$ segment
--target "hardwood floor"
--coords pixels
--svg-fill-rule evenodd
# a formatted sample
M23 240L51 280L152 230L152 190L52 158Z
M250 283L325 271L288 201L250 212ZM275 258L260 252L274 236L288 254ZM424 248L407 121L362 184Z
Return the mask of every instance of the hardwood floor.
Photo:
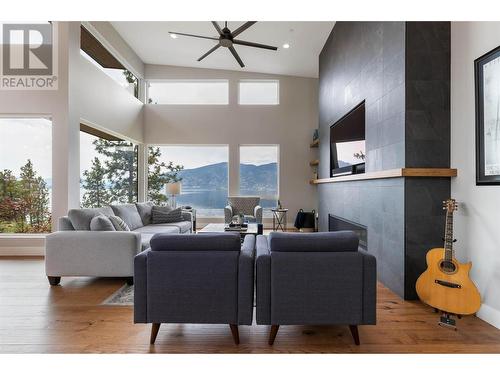
M405 302L380 284L378 288L377 326L359 326L361 346L355 346L348 326L319 327L315 326L281 326L273 347L268 345L269 326L239 326L240 345L234 345L229 325L172 325L162 324L154 346L149 344L151 325L132 323L133 307L101 306L101 302L125 283L125 279L83 278L63 278L60 287L50 287L44 273L44 264L42 258L19 259L0 258L0 353L443 353L500 353L500 331L475 317L465 317L458 321L458 332L437 326L438 315L419 302Z

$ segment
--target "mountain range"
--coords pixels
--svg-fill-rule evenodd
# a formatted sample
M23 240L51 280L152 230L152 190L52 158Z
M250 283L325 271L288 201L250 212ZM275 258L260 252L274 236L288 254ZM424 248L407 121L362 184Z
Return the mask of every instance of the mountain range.
M183 170L179 172L179 177L182 177L182 183L183 189L227 190L228 178L228 162L223 162L204 166L196 168ZM243 164L240 165L240 188L242 192L250 189L254 191L265 190L275 190L277 179L277 163L270 163L261 165Z

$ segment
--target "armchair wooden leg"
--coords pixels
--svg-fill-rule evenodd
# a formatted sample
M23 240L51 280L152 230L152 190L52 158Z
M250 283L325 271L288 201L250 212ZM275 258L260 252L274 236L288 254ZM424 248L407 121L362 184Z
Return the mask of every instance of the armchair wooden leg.
M49 283L52 286L56 286L60 284L61 277L51 276L47 276Z
M274 342L279 329L279 325L272 325L271 328L268 343L269 345L273 345Z
M360 341L359 337L358 326L356 325L349 325L349 328L353 337L354 341L356 345L360 345Z
M150 344L154 344L159 330L160 328L161 323L152 323L151 333L150 340Z
M234 324L230 324L230 327L234 343L237 345L239 344L239 334L238 325Z

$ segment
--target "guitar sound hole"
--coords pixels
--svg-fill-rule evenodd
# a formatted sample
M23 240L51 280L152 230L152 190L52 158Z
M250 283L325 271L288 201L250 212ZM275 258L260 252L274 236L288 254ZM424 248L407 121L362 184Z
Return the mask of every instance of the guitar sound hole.
M440 263L440 268L443 272L448 273L452 273L456 271L456 266L452 261L446 260L442 260Z

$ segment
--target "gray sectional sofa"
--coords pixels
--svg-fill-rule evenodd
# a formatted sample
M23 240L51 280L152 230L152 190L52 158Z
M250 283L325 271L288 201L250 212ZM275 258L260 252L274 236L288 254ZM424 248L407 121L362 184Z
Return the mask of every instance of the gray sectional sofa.
M45 255L45 262L46 274L51 285L58 285L62 276L126 277L129 284L133 283L134 261L135 255L148 248L151 237L157 233L183 234L192 232L192 217L190 212L182 212L182 221L173 223L157 224L151 224L151 215L152 203L139 203L135 204L127 204L91 209L73 209L68 212L68 216L59 218L58 231L46 236ZM93 218L101 213L107 216L118 216L126 223L131 231L98 231L92 230L90 225Z

